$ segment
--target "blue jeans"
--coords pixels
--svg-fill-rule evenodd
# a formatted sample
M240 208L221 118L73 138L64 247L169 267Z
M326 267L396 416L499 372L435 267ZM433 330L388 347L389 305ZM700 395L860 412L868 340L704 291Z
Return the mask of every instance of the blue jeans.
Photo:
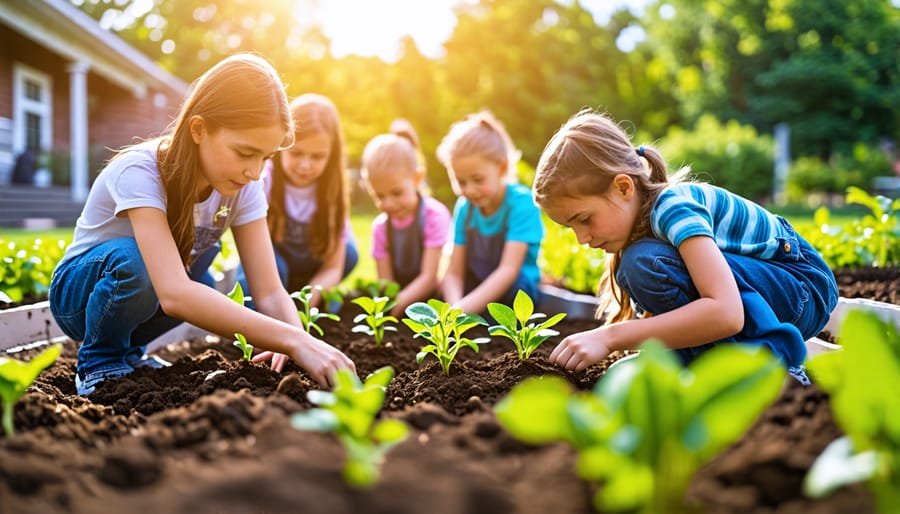
M313 273L308 273L300 275L291 272L291 267L289 261L280 253L276 250L275 254L277 270L282 284L288 292L293 292L298 291L309 282L313 275L319 269L317 266ZM345 259L344 268L342 272L342 278L346 278L356 266L359 260L358 253L355 243L352 239L346 242L345 251ZM239 266L236 273L236 281L241 284L244 294L253 297L242 265ZM329 305L329 312L336 313L340 308L339 304ZM252 299L245 302L246 307L255 309Z
M142 357L149 342L182 322L163 313L135 239L126 237L110 240L64 262L54 271L49 292L50 308L56 322L67 336L82 343L78 351L77 370L83 381L95 376L118 376L134 371L130 363ZM212 280L207 270L219 248L215 246L196 257L191 266L191 279L205 283Z
M824 327L838 300L837 286L833 273L817 252L786 223L791 236L780 242L777 254L770 261L729 253L722 253L732 270L739 289L745 321L743 329L736 335L708 344L675 350L685 365L719 342L735 342L765 345L791 369L802 366L806 356L805 340L818 334ZM616 276L617 283L629 294L639 310L657 314L671 311L698 299L699 295L680 255L672 245L654 238L643 238L625 249Z

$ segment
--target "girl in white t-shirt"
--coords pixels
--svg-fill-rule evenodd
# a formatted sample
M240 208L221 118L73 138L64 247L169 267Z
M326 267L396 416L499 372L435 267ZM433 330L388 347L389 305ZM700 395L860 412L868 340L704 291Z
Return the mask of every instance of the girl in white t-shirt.
M80 342L75 384L79 395L91 394L100 382L130 373L137 367L161 367L169 364L145 355L145 344L183 320L227 338L241 332L251 344L266 351L254 357L254 361L271 360L273 369L281 370L287 358L292 358L323 386L328 386L338 368L355 369L353 362L338 350L303 331L292 300L280 283L265 219L265 196L258 180L265 160L292 142L293 126L282 82L270 64L260 57L242 53L219 62L196 81L176 120L163 137L121 150L109 163L94 183L76 227L73 241L54 273L49 294L51 311L57 323L70 338ZM225 296L197 280L209 265L208 252L230 226L254 294L257 312L234 303Z

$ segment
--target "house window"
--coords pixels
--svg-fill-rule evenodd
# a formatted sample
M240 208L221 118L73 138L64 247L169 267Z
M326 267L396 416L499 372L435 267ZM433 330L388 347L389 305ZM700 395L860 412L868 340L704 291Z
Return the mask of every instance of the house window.
M52 143L52 81L50 75L21 63L15 63L13 70L13 152L17 155L27 149L38 151L51 149Z

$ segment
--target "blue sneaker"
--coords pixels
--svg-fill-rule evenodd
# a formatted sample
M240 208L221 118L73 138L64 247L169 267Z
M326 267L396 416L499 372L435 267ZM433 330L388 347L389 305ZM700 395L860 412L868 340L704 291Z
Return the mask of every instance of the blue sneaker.
M134 368L146 368L159 369L171 366L171 363L157 356L133 354L129 354L125 359L126 363Z
M130 374L134 369L130 366L115 366L108 367L86 374L83 379L81 372L76 372L75 381L76 389L78 396L86 396L92 394L95 390L96 386L102 382L108 379L118 378Z
M789 375L800 382L803 386L807 386L811 385L811 381L808 376L803 365L799 365L801 366L790 367L789 366L787 370Z

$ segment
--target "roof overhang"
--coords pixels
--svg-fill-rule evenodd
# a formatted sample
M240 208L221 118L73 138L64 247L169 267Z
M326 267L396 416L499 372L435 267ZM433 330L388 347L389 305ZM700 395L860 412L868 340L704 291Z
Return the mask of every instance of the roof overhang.
M87 64L93 72L112 83L132 92L136 97L144 97L149 89L162 90L181 98L187 93L189 85L160 67L146 56L114 34L101 28L96 21L66 0L0 1L0 21L29 39L74 63ZM16 56L24 60L27 56Z

